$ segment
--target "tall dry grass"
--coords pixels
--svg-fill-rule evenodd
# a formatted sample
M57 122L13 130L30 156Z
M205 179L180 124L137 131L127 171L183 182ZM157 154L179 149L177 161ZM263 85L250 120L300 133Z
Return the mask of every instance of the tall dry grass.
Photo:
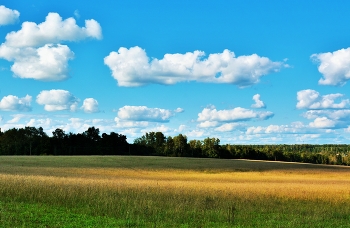
M23 194L28 194L31 189L35 189L42 194L46 192L65 191L72 192L76 188L81 188L114 191L126 189L150 189L168 192L186 191L198 194L204 192L207 194L216 194L220 191L220 196L224 197L232 195L243 197L253 197L264 196L279 197L291 199L315 199L331 201L345 200L350 198L350 176L346 173L323 170L311 172L307 170L289 171L239 172L213 172L215 173L196 171L170 170L117 169L107 168L108 169L78 168L40 168L27 167L23 168L18 168L10 174L0 174L0 179L2 194L20 194L23 190ZM9 191L12 189L19 189L16 191ZM51 190L45 190L46 187Z

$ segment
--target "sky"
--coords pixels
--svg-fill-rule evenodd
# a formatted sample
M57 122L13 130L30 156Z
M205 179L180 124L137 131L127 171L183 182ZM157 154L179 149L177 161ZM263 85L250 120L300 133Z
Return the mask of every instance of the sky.
M188 139L220 138L221 144L350 144L350 25L350 2L346 1L277 0L267 1L250 0L156 1L114 0L90 1L0 0L0 126L2 131L28 126L41 127L50 137L55 129L59 128L68 133L81 133L93 126L106 133L114 132L125 135L130 143L147 132L160 131L166 136L186 135Z

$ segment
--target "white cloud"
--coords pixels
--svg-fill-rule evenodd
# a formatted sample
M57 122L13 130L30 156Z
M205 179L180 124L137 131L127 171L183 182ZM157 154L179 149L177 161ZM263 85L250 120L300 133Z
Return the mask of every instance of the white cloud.
M311 126L309 127L318 128L334 128L336 126L336 122L333 120L329 119L326 117L319 117L321 118L316 118L314 121L309 124Z
M14 124L19 123L20 120L24 117L25 117L25 116L21 114L17 114L12 116L13 118L10 120L6 122L9 124Z
M303 144L308 141L309 141L309 142L314 144L315 143L315 139L317 139L321 138L322 134L303 134L305 135L301 135L296 138L296 141L302 142ZM320 142L323 143L325 142Z
M174 112L179 113L185 112L184 111L184 109L180 108L178 108L174 110Z
M294 122L289 125L270 125L266 127L258 126L254 126L247 128L246 133L246 134L250 135L263 134L292 134L309 133L310 131L309 126L305 125L301 122Z
M201 113L198 114L198 118L197 121L202 122L208 121L213 122L213 121L224 122L232 122L245 121L257 119L264 120L273 117L273 113L268 111L262 112L260 112L243 108L239 107L236 108L228 110L219 110L219 111L214 108L204 108Z
M9 95L4 97L3 97L0 102L0 110L5 111L31 111L31 103L32 97L28 95L22 98L18 98L17 96Z
M39 24L32 22L23 22L21 30L11 32L6 35L6 41L0 45L0 57L9 61L14 62L11 69L17 77L24 78L28 78L45 81L60 81L69 78L68 61L74 58L74 54L67 45L59 44L63 41L77 41L88 38L102 39L102 36L100 24L93 19L85 21L85 27L79 27L74 18L62 19L58 13L49 13L45 21Z
M297 93L297 98L298 102L296 106L299 109L341 109L345 108L349 105L350 101L349 99L345 99L340 101L340 103L335 103L336 100L344 96L343 95L339 93L335 94L330 94L322 96L316 91L314 90L309 89L307 90L302 90L298 92Z
M223 132L227 132L232 131L240 127L241 127L241 125L237 123L226 123L222 125L216 128L215 127L215 131Z
M149 58L144 50L137 46L129 49L123 47L119 48L118 52L111 52L108 56L104 58L104 63L111 69L113 77L117 80L119 86L140 86L152 83L169 85L184 82L193 81L211 83L225 83L232 84L243 87L258 83L263 75L278 71L286 65L281 62L274 62L265 57L261 57L255 54L244 56L235 57L234 53L226 49L222 53L210 54L207 59L204 59L205 53L201 51L188 52L184 54L165 54L163 59Z
M343 49L331 52L316 54L311 55L311 59L318 63L319 63L318 70L324 77L319 80L319 84L324 85L328 85L341 86L345 84L350 78L350 48L346 48L348 49Z
M117 117L115 118L116 126L116 127L121 128L144 128L149 126L149 122L145 121L131 121L123 120Z
M254 102L255 100L255 104L252 104L251 107L254 108L266 108L266 106L263 101L260 100L260 94L255 94L253 97Z
M259 134L264 133L265 128L261 127L262 126L254 127L255 126L247 128L246 134L250 135L251 134Z
M343 97L343 94L330 94L322 96L316 91L312 90L303 90L298 92L297 99L298 99L297 108L301 109L302 108L309 109L301 115L312 122L307 125L300 127L300 123L296 128L296 132L300 132L300 130L304 128L304 132L310 133L314 133L316 129L323 130L322 134L323 133L331 133L335 131L335 129L342 129L347 128L350 124L350 109L348 109L349 103L350 103L348 99L344 99L340 100L339 98ZM339 101L336 103L337 98Z
M99 112L98 103L98 101L93 98L86 98L83 102L83 104L81 108L85 111L83 112L90 113L94 113Z
M350 133L350 125L348 128L344 129L344 131Z
M188 126L181 124L183 125L180 125L178 129L174 130L178 132L183 132L187 127Z
M102 30L98 22L92 19L90 20L85 20L85 27L80 28L76 23L75 19L71 17L63 20L59 14L55 13L49 13L47 16L45 21L39 24L32 22L23 22L21 30L15 32L13 31L6 35L6 40L5 44L10 47L38 47L42 46L46 44L55 43L59 43L63 41L77 41L88 38L102 39Z
M217 121L202 121L204 122L200 122L198 125L198 127L203 128L208 128L215 127L219 125L219 122Z
M265 133L269 134L276 133L290 133L294 132L294 129L291 128L286 125L270 125L265 129Z
M191 130L193 131L189 131L184 134L185 135L189 137L195 138L198 139L198 137L202 137L203 136L205 132L204 131L196 130Z
M14 56L14 63L11 68L15 75L21 78L28 78L45 81L60 81L68 78L68 61L73 58L74 54L67 45L45 45L37 49L30 48L26 48L23 53L16 56ZM3 45L0 48L0 55L2 49Z
M310 110L304 113L303 116L308 119L315 119L319 117L326 117L335 120L350 121L350 111L349 109L346 109L342 110Z
M78 105L79 99L77 98L72 94L68 91L62 90L45 90L40 92L40 93L37 97L36 102L41 105L44 105L44 109L47 111L58 111L65 110L76 111L78 107Z
M5 7L6 6L0 5L0 26L5 25L12 24L16 23L19 19L20 14L17 10L13 10Z
M313 120L313 122L310 122L309 126L313 128L319 128L328 129L326 128L334 129L347 128L350 124L350 111L349 109L345 109L343 110L310 110L304 113L302 117Z
M169 120L174 114L172 111L164 109L156 108L149 108L145 106L125 106L121 108L120 108L118 112L118 118L124 121L139 121L160 122L168 122Z
M48 118L42 119L36 119L32 118L31 120L26 123L26 126L36 127L41 126L39 127L43 127L43 129L47 129L51 127L53 124L53 123L52 119Z
M88 124L82 119L78 118L70 118L68 123L65 124L60 128L66 132L77 132L81 133L88 129L88 128L92 126Z

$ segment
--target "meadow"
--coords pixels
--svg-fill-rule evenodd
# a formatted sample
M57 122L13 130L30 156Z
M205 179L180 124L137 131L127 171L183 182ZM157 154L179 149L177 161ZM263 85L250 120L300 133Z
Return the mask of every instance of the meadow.
M350 167L279 162L193 158L122 156L0 156L0 227L350 227Z

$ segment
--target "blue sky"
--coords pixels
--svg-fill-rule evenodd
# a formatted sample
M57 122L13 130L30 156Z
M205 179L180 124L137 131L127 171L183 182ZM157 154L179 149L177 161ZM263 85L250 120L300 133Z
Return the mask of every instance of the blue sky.
M0 126L2 130L27 126L43 127L49 135L57 128L76 133L82 132L91 126L98 127L101 132L115 132L126 135L129 142L149 131L162 131L166 136L185 135L190 139L219 138L222 144L227 143L236 144L349 143L350 135L350 36L348 2L314 1L184 1L83 1L53 1L2 0L0 4Z

